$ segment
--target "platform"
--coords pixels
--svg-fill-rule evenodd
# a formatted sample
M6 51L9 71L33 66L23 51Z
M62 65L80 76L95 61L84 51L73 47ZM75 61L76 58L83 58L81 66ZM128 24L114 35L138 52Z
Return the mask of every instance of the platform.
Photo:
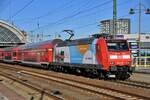
M150 74L150 67L136 67L135 70L135 72L140 73Z

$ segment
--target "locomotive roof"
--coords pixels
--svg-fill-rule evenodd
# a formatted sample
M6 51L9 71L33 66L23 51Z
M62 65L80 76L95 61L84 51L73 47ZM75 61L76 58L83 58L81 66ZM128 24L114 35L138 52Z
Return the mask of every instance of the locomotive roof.
M57 44L57 47L67 46L76 45L80 45L91 44L93 42L94 38L81 38L83 39L70 40L64 41Z
M127 41L126 39L107 39L107 41L112 42L117 41L115 42Z

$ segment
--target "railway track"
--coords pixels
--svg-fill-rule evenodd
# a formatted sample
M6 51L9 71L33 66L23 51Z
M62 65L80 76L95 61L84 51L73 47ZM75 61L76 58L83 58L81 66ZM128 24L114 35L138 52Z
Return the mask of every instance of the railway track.
M28 70L23 68L15 67L16 68L14 69L14 67L5 65L5 69L6 68L11 70L15 70L18 72L18 71L23 74L28 75L29 75L47 80L49 80L54 81L58 83L67 85L81 89L85 91L97 94L108 96L112 98L119 99L133 99L131 100L135 99L133 100L138 99L150 99L150 97L146 97L141 95L139 95L132 93L133 94L129 93L128 93L124 91L119 90L115 89L117 90L107 87L105 87L97 85L92 84L77 80L72 79L64 78L60 76L50 75L31 70ZM4 68L4 67L0 67L3 68Z
M4 77L14 81L29 88L45 95L46 95L53 100L62 100L62 98L55 95L54 95L48 91L40 87L34 85L26 82L26 80L21 80L17 78L19 77L13 77L11 74L0 71L0 75Z
M83 83L82 85L78 83L72 83L71 81L65 80L57 79L53 77L47 76L47 77L40 74L35 73L33 72L23 71L19 71L20 74L22 73L23 74L29 75L40 78L47 80L51 80L51 81L66 85L67 85L81 89L85 91L93 93L102 95L109 96L109 98L118 99L120 99L120 97L116 97L107 93L106 95L104 91L105 90L100 89L102 90L95 91L94 89L90 89L89 90L90 86L85 86ZM3 74L0 74L1 75L10 79L10 77L8 77L13 75L9 74L5 75L7 74L1 71L0 72L1 73ZM14 70L15 69L9 68L7 68L7 70L10 69L10 70ZM13 78L14 81L18 80L16 79L14 80L13 76L11 79ZM33 85L31 85L29 86L32 88L35 88L31 86ZM18 71L16 68L15 70ZM26 86L26 83L22 83L25 84ZM105 91L108 92L110 91Z
M130 80L124 81L116 80L112 80L109 82L115 82L115 83L129 86L133 87L146 89L150 89L150 83L142 82Z

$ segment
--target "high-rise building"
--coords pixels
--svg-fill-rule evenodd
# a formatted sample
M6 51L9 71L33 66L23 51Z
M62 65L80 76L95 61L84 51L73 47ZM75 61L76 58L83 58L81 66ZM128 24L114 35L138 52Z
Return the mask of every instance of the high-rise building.
M117 19L116 24L115 22L116 26L116 33L114 34L130 34L130 19ZM101 30L101 32L100 33L113 34L113 20L104 20L100 22Z

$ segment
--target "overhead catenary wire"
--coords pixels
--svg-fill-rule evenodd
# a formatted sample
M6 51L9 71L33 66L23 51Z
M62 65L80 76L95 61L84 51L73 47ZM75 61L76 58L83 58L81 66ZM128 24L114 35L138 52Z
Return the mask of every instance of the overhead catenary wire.
M74 0L72 0L72 2L71 1L64 4L60 6L56 10L51 11L49 13L46 13L46 14L37 17L34 17L34 18L25 19L29 21L26 21L21 24L27 24L33 21L37 20L38 22L41 19L45 18L44 18L54 14L62 12L62 11L66 11L64 9L71 9L72 6L72 4ZM82 9L83 7L85 8L85 7L87 7L91 0L86 0L86 2L85 1L83 5L80 5L77 9L72 9L73 12L76 12ZM82 2L80 3L81 4ZM61 8L61 9L58 9ZM70 5L68 6L68 5ZM80 6L82 6L80 7ZM66 5L67 5L67 6ZM50 13L51 12L51 13Z
M95 25L93 26L98 26L99 22L99 19L98 21L86 24L87 25L83 25L76 27L70 28L73 30L78 30L89 27ZM117 17L120 18L131 16L130 15L130 14L126 14L124 15Z
M70 6L73 6L68 4L71 4L74 0L72 0L68 2L63 4L63 5L61 5L59 7L56 7L55 9L52 10L53 10L46 13L38 16L40 16L32 17L33 18L17 19L17 20L13 20L13 21L19 21L19 22L23 22L22 24L26 24L26 23L29 23L30 21L39 20L56 13L59 13L61 10L64 10L64 8L67 8L70 9ZM86 0L87 1L87 4L85 4L85 6L82 6L82 7L86 7L90 1L90 0L89 1L88 0ZM79 8L79 11L81 7L78 7ZM23 22L24 20L25 22ZM129 1L128 1L129 2ZM125 3L125 2L124 3ZM69 6L68 5L69 5ZM68 7L67 6L68 6ZM25 20L26 20L26 21Z
M61 20L58 21L54 23L49 23L52 24L51 27L53 24L57 24L57 25L63 24L63 22L60 22ZM87 24L84 26L83 24L83 27L85 27L85 26L90 26L93 25L99 22L92 22L93 23ZM122 2L118 4L120 6L129 2L129 1ZM88 17L89 15L94 15L95 12L93 13L88 14ZM39 29L44 27L47 27L48 25L47 26L45 25L45 26L42 26ZM70 15L69 18L71 18L75 16L74 14L72 17ZM113 7L110 7L108 9ZM101 9L101 10L104 10L104 9ZM34 29L33 31L35 31ZM37 30L39 30L37 29ZM108 3L108 2L107 3ZM95 8L95 7L94 7ZM85 10L84 10L85 11ZM87 16L87 15L86 16ZM63 19L62 20L63 20ZM81 26L82 27L82 26ZM77 28L76 28L77 29Z
M81 8L86 8L86 7L91 5L87 5L90 3L90 0L85 0L88 2L84 2L84 4L79 6L76 10L75 8L73 12L75 13L81 10L83 9ZM63 21L61 22L60 20L60 23L55 23L58 24L60 24L58 25L65 23ZM71 19L70 17L69 19ZM80 8L80 6L81 6L81 7ZM65 21L65 20L64 19L64 21Z
M99 23L99 20L95 22L89 23L85 25L79 26L78 27L75 27L73 29L80 29L85 27L86 28L86 26L92 26L92 25L95 25ZM122 2L118 4L118 6L121 6L131 1L125 1L125 2ZM123 18L123 17L127 17L130 16L130 14L121 15L121 16L119 16L118 18ZM90 13L83 16L82 17L86 16L93 15L98 12L97 11L96 12ZM108 9L114 7L112 6L108 8ZM105 10L105 8L100 10ZM107 9L106 9L107 10ZM100 19L100 18L99 18Z
M79 29L90 27L90 26L95 25L97 26L99 24L99 20L91 23L88 23L88 24L75 27L71 28L71 29L75 30L74 29L78 30ZM130 15L128 14L118 17L120 18L125 17ZM62 22L58 23L55 24L59 25L63 23ZM122 4L125 4L125 2L122 2ZM108 6L106 10L109 9ZM95 14L97 12L96 10ZM92 15L91 12L90 14ZM118 6L120 6L119 4ZM129 2L129 1L128 0L128 2ZM102 10L102 9L101 8L101 10ZM104 9L103 8L103 10L104 10ZM88 15L89 15L89 14L88 13Z
M84 17L84 16L88 16L88 17L92 15L93 15L98 12L97 11L96 12L88 13L89 14L83 15L82 17ZM98 21L97 22L93 22L85 25L85 26L83 25L84 28L85 26L90 26L93 25L97 23L98 24ZM121 6L129 2L129 1L122 2L118 4L118 6ZM104 9L105 11L108 10L109 8L112 8L113 6L110 7L107 7L108 9L105 8L101 9L102 12ZM124 16L128 16L130 14L124 15L122 17L124 17ZM62 23L59 23L59 25L64 23L63 22ZM78 27L75 28L75 29L78 29ZM121 18L121 16L118 17ZM99 19L101 19L99 18ZM79 27L79 28L81 28ZM78 18L79 19L79 18ZM58 25L58 24L57 24ZM82 26L81 26L82 27Z
M34 2L34 0L29 1L25 6L22 7L22 8L12 15L12 19L13 18L15 17L20 13L26 8Z
M61 11L64 11L64 9L69 9L73 6L72 4L75 0L72 0L57 7L56 8L50 11L49 11L47 13L38 16L40 16L32 17L33 18L17 19L17 20L13 20L13 21L24 21L24 20L27 20L27 21L34 21L35 20L43 19L43 18L50 16L50 15L56 14L56 13L60 13ZM87 1L87 5L90 2L90 0L86 0ZM83 7L79 7L79 9ZM83 6L84 7L84 6Z
M99 19L98 21L86 24L87 25L83 25L76 27L71 28L69 29L77 30L89 27L95 25L96 27L99 23ZM124 4L129 3L127 2L128 1L119 3L119 7L120 6ZM130 15L128 14L125 15L117 17L120 18L125 17ZM105 9L100 9L103 10ZM110 7L109 6L109 8L110 8Z
M63 10L68 8L68 10L71 6L72 8L72 3L75 1L73 0L70 1L65 3L55 8L54 9L43 14L35 17L23 19L13 20L16 21L22 21L26 20L29 21L39 20L51 15L58 13L62 12L60 11L65 11Z
M49 23L40 27L37 29L38 28L31 30L34 31L35 31L42 28L47 27L51 25L53 25L59 23L61 22L59 21L62 21L72 18L76 16L84 13L89 11L103 6L107 4L112 2L112 0L107 0L107 1L97 5L93 7L87 8L87 9L76 12L76 13L69 16L67 16L58 20L54 22Z
M94 22L90 23L89 23L85 25L80 26L72 28L72 29L76 29L77 30L83 28L87 28L88 26L97 25L98 25L99 21ZM129 14L124 14L126 15L119 16L118 19L121 18L126 17L131 15Z
M77 12L83 8L87 6L88 6L88 5L90 2L90 0L86 0L86 2L85 2L76 9L71 10L74 12ZM38 20L37 24L38 28L38 29L42 28L38 26L40 26L39 19ZM31 30L32 32L34 31L32 30ZM68 3L69 3L69 2L68 1ZM70 1L70 3L71 3L71 2ZM82 3L82 2L81 1L81 3Z

